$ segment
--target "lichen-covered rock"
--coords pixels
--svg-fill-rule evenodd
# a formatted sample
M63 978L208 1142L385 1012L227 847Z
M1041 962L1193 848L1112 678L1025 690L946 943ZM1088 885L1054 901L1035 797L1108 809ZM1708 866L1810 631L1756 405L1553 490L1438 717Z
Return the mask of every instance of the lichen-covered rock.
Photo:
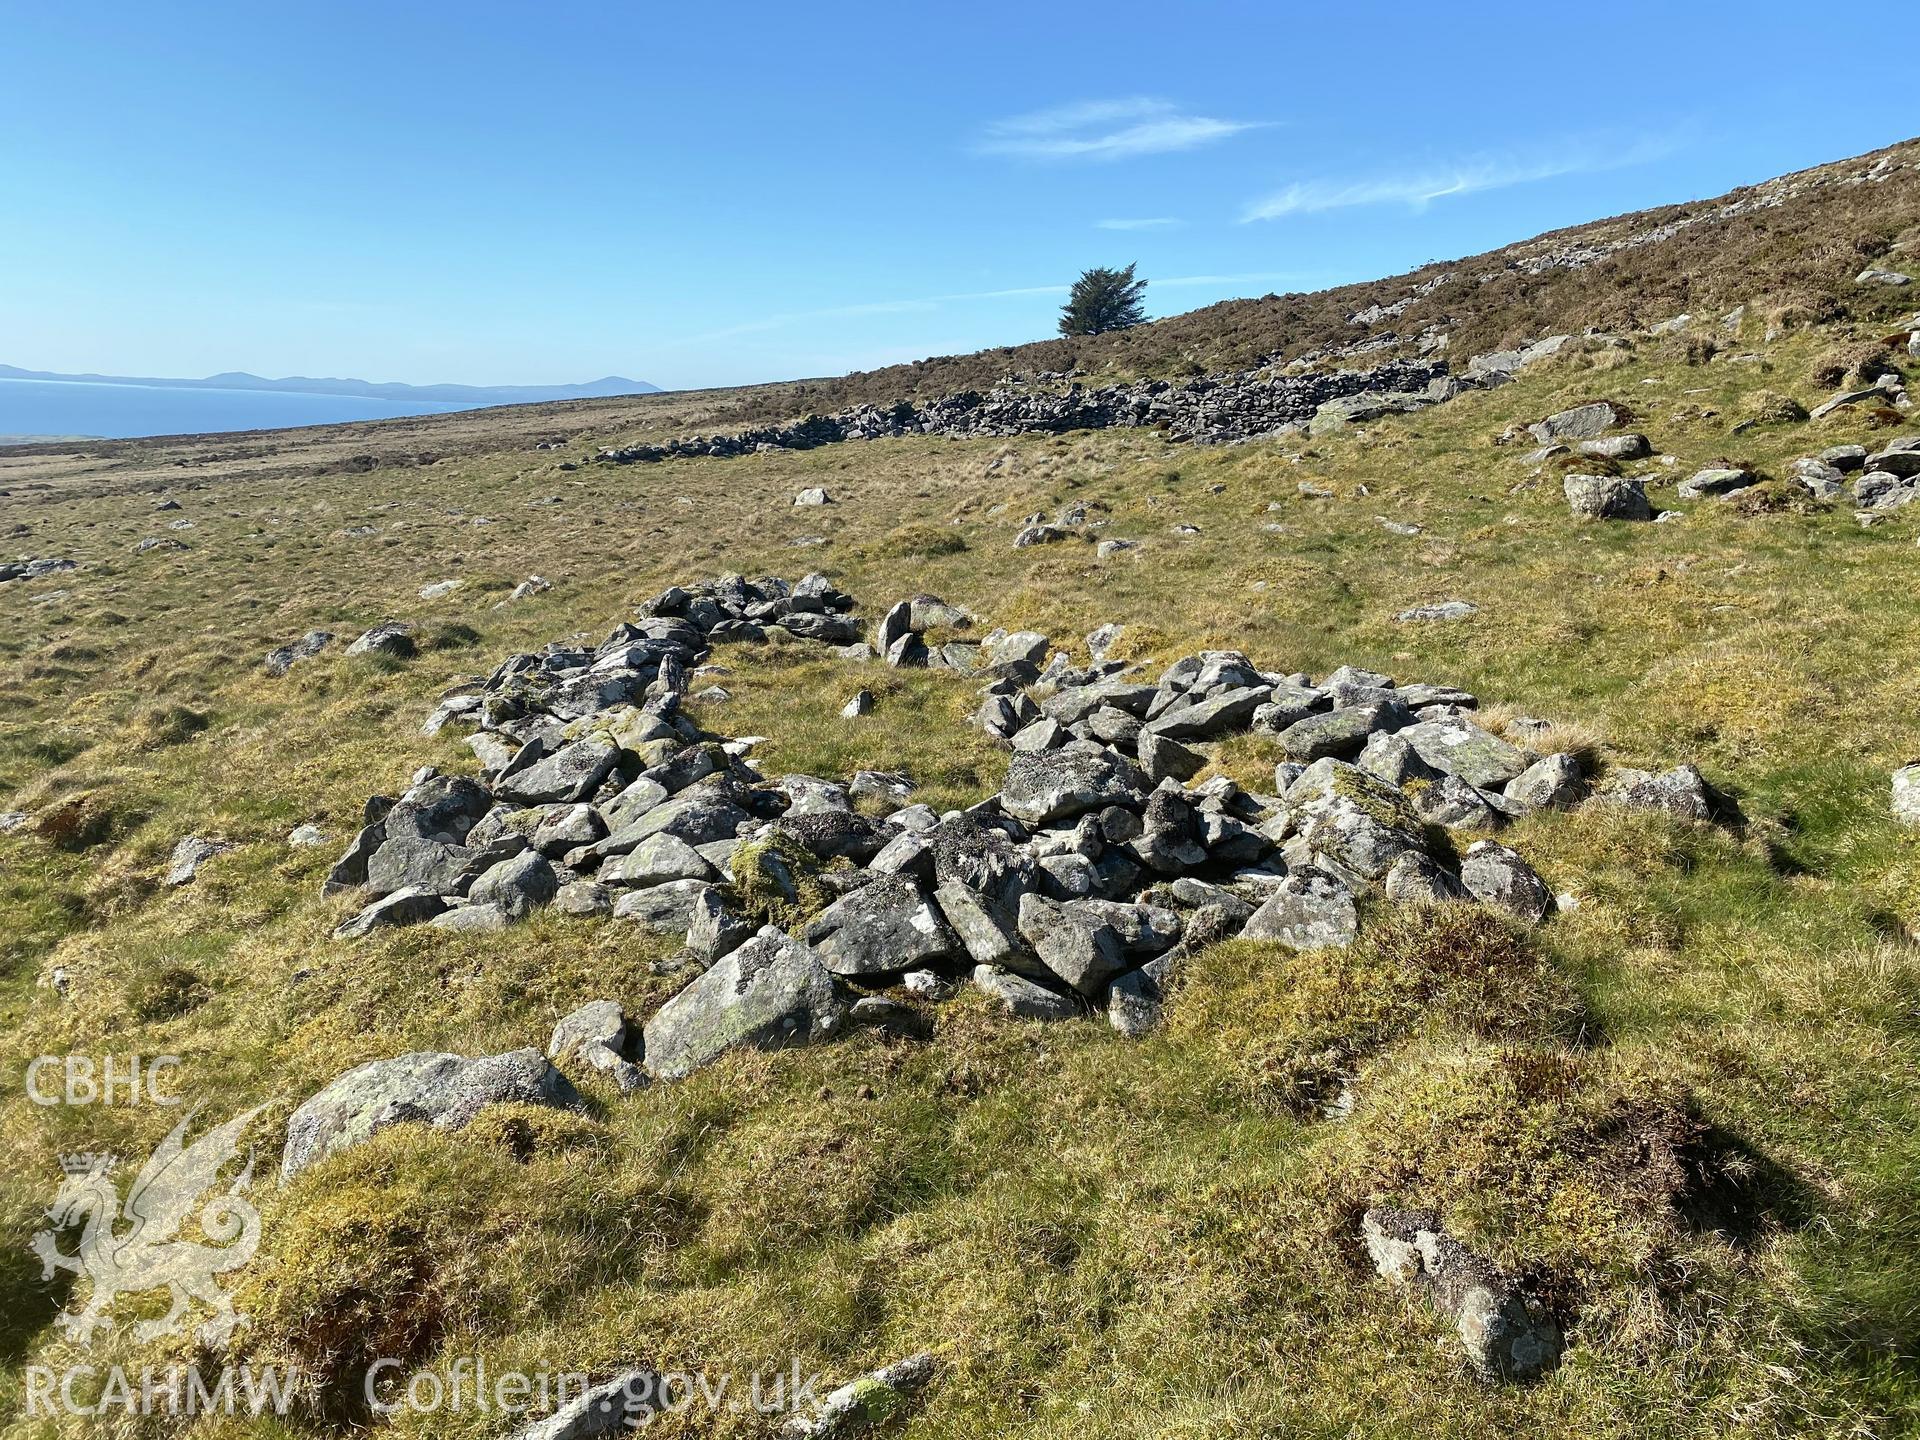
M1387 898L1395 904L1438 904L1466 900L1470 898L1460 880L1427 855L1410 853L1400 857L1388 872L1382 887Z
M1558 442L1596 438L1620 422L1620 412L1609 402L1602 401L1586 404L1553 414L1527 428L1538 444L1544 445Z
M1895 818L1903 825L1910 827L1920 827L1920 764L1911 764L1894 771L1892 778L1892 810Z
M822 1042L838 1034L845 1024L848 1009L830 972L809 948L770 926L728 954L658 1010L644 1027L644 1062L651 1073L666 1080L683 1078L735 1046L774 1049Z
M1117 1034L1129 1039L1139 1039L1150 1033L1159 1023L1163 1008L1162 995L1152 976L1144 968L1119 975L1111 984L1108 995L1107 1013L1110 1026Z
M494 792L499 799L522 804L581 801L593 793L616 765L622 751L610 740L596 735L570 743L542 759L495 781Z
M1403 706L1391 700L1376 700L1324 712L1310 714L1279 731L1279 742L1290 759L1308 764L1324 758L1350 760L1359 754L1374 733L1397 731L1411 719Z
M1057 902L1032 892L1021 898L1018 919L1019 932L1052 974L1090 1000L1103 997L1109 982L1126 966L1125 948L1118 932L1097 912L1071 902Z
M412 626L403 623L386 622L364 632L350 644L345 653L350 656L379 655L395 658L409 658L416 653L416 646L412 636Z
M1421 820L1400 790L1352 765L1331 758L1314 762L1294 783L1286 796L1296 834L1309 855L1363 881L1379 881L1404 853L1425 853L1425 837Z
M435 930L469 934L490 934L502 932L508 928L514 919L497 903L459 903L444 911L426 923Z
M1530 924L1540 923L1554 908L1554 896L1539 875L1511 848L1491 840L1482 840L1472 845L1461 864L1460 881L1473 897Z
M197 876L201 867L209 860L231 848L227 843L189 835L178 842L171 853L168 870L163 883L169 887L180 887L191 883Z
M1585 518L1605 520L1651 521L1653 514L1642 480L1596 475L1570 474L1563 479L1563 492L1571 514Z
M1415 723L1398 730L1395 737L1406 742L1420 757L1435 768L1481 788L1497 788L1520 776L1532 762L1532 756L1465 719L1452 718Z
M1685 501L1732 494L1751 487L1757 483L1758 477L1748 470L1723 467L1709 467L1695 472L1676 487L1676 494Z
M536 1050L528 1048L499 1055L471 1058L448 1053L417 1052L365 1064L345 1073L300 1106L289 1119L281 1167L283 1182L322 1158L363 1142L390 1125L418 1121L442 1130L459 1130L487 1105L510 1102L570 1109L581 1109L581 1098L563 1076Z
M1584 783L1581 767L1572 755L1554 754L1543 757L1507 783L1502 793L1511 806L1523 811L1570 808L1583 794Z
M844 1432L849 1434L882 1424L895 1414L904 1397L923 1387L933 1375L936 1361L932 1352L921 1352L889 1365L833 1391L817 1403L811 1413L792 1415L779 1431L782 1440L823 1440Z
M1709 823L1715 815L1715 798L1698 769L1688 763L1663 773L1632 769L1621 769L1610 773L1605 789L1594 798L1600 803L1631 809L1656 810L1684 819Z
M1350 945L1358 934L1358 916L1352 892L1332 877L1315 871L1295 871L1289 874L1271 896L1256 910L1241 932L1242 938L1277 941L1291 949L1302 951Z
M428 922L448 909L448 902L442 895L424 888L408 887L383 896L340 925L332 932L335 939L358 939L377 929L410 926Z
M1156 785L1167 778L1185 782L1206 766L1206 757L1175 740L1144 727L1137 738L1136 749L1139 765L1146 783Z
M576 917L595 917L611 915L615 898L606 887L594 881L577 880L561 885L557 890L552 907L560 914Z
M756 933L753 925L730 908L719 890L708 887L694 898L686 938L687 948L703 963L709 964L745 944Z
M943 915L973 963L1008 970L1032 978L1050 974L1018 929L1017 913L1008 909L999 899L980 892L954 879L938 884L933 895Z
M961 943L941 914L913 882L897 876L882 876L830 904L807 929L804 938L828 969L839 976L878 976L933 966L958 958L963 953Z
M701 880L678 880L642 889L627 891L618 895L613 908L613 918L629 921L652 933L665 934L684 932L690 927L702 898L713 888Z
M1247 729L1256 710L1270 699L1271 689L1260 684L1225 690L1184 708L1172 709L1147 722L1146 728L1163 737L1176 740L1214 738L1227 733Z
M1429 783L1416 782L1407 787L1408 800L1423 823L1453 830L1489 829L1498 824L1500 818L1487 796L1457 776L1449 774Z
M1432 1213L1379 1206L1364 1212L1360 1234L1378 1274L1400 1285L1425 1289L1431 1304L1457 1329L1469 1366L1486 1380L1518 1381L1535 1377L1558 1363L1564 1343L1558 1326L1545 1312L1527 1302L1516 1284L1488 1261L1470 1251L1446 1234Z
M625 1053L635 1037L620 1004L609 999L586 1003L557 1022L547 1045L547 1057L562 1068L576 1063L609 1077L624 1094L645 1087L646 1075Z
M507 1440L605 1440L638 1432L659 1416L664 1398L661 1377L651 1370L631 1369L588 1389L564 1405L552 1415L516 1428Z
M871 861L890 838L864 816L846 809L823 809L795 814L791 811L775 824L773 833L789 841L822 862L844 859L863 865Z
M626 855L615 857L602 866L599 876L601 883L643 889L684 880L711 881L717 877L713 866L691 845L676 835L660 833L648 837Z
M1019 1018L1049 1021L1072 1019L1086 1012L1084 1003L1067 994L1047 987L1031 979L991 965L977 965L971 975L974 985L1007 1013Z
M497 905L510 919L522 919L535 908L551 903L558 889L557 877L550 863L536 851L530 849L492 866L475 881L469 891L469 899L476 905Z
M1074 742L1060 748L1036 753L1017 753L1012 757L1000 801L1007 813L1031 826L1047 825L1114 804L1144 804L1144 778L1132 764L1101 746L1086 742Z

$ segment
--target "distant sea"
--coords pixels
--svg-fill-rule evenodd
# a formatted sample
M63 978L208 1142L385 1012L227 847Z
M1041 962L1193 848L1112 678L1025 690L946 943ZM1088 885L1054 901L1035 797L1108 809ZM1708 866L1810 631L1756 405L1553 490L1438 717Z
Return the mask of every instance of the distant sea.
M456 411L476 407L450 402L414 402L287 392L119 385L108 383L0 379L0 444L8 437L126 437L268 429Z

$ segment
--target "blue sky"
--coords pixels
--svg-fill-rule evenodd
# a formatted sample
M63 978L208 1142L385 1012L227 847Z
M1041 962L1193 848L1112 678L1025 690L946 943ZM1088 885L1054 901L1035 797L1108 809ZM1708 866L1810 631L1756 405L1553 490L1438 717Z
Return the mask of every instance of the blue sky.
M1896 105L1838 103L1796 78L1858 72L1859 35L1773 2L1606 6L1234 3L1059 5L500 3L0 3L0 362L52 370L197 375L228 369L426 382L555 383L617 373L680 387L824 374L1048 336L1065 285L1086 265L1139 262L1152 313L1384 275L1587 219L1707 194L1906 138Z

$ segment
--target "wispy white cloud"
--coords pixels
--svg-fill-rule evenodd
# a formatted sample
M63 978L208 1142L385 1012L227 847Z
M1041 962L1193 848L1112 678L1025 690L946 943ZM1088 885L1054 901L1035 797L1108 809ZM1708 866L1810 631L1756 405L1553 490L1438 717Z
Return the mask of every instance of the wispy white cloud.
M1095 228L1112 231L1146 231L1181 227L1186 222L1176 217L1155 217L1153 218L1123 218L1103 219L1095 222Z
M1554 151L1480 156L1410 172L1342 180L1320 179L1296 182L1248 205L1241 218L1245 223L1361 206L1404 205L1417 211L1443 198L1505 188L1573 174L1595 173L1650 162L1672 152L1674 143L1660 138L1608 146L1586 141L1571 143Z
M1150 96L1078 103L1005 119L991 124L973 148L979 153L1035 160L1114 160L1135 156L1183 151L1221 140L1266 123L1225 119L1189 113L1174 102Z

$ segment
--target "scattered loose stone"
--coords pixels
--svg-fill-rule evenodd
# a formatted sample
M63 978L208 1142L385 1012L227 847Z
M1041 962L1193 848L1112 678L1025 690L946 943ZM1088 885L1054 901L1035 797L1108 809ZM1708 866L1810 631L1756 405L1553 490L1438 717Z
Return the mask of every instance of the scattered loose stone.
M516 1428L508 1440L603 1440L630 1435L651 1424L661 1411L661 1378L651 1370L631 1369L585 1391L547 1418Z
M602 450L597 458L608 463L649 463L676 457L723 457L783 449L806 450L844 441L908 435L999 436L1119 427L1160 429L1172 439L1217 444L1298 432L1314 420L1334 428L1391 414L1408 413L1445 401L1458 391L1503 382L1509 375L1473 374L1451 378L1444 362L1395 360L1367 369L1346 368L1287 374L1277 359L1245 370L1212 374L1180 385L1154 380L1060 392L1011 382L984 394L968 392L886 406L858 405L831 415L814 415L786 426L765 426L726 436L690 436L668 442ZM1060 525L1083 523L1063 516Z
M1469 602L1455 600L1421 605L1404 610L1395 615L1394 620L1399 623L1449 621L1463 619L1477 613L1478 607Z
M796 1414L786 1421L779 1432L783 1440L815 1440L876 1425L895 1415L902 1398L924 1387L935 1371L935 1356L930 1352L922 1352L887 1366L835 1390L819 1401L811 1414Z
M1697 499L1713 496L1733 494L1757 484L1757 477L1747 470L1724 468L1702 469L1678 484L1677 493L1681 499Z
M1558 1363L1563 1343L1559 1327L1539 1309L1528 1304L1515 1283L1485 1259L1474 1254L1445 1233L1432 1213L1377 1206L1364 1213L1360 1234L1378 1274L1400 1285L1424 1290L1433 1306L1457 1329L1469 1365L1484 1379L1514 1381L1532 1378Z
M178 842L171 853L169 869L164 880L165 885L176 888L190 884L207 861L231 848L230 844L189 835Z
M557 1022L547 1045L547 1059L564 1068L575 1063L609 1078L622 1093L630 1093L646 1086L646 1074L627 1054L638 1038L617 1001L599 1000L584 1005Z
M512 924L514 919L498 902L450 902L450 907L428 922L429 928L466 934L495 934L503 932Z
M865 977L902 972L950 961L962 953L960 942L937 909L912 881L896 876L883 876L828 906L806 930L804 938L826 969L839 976Z
M267 673L276 678L282 677L300 660L313 657L330 645L334 638L333 633L322 630L315 630L309 632L298 641L291 645L277 648L267 655L264 662Z
M384 896L332 931L334 939L359 939L377 929L427 923L445 911L449 904L444 897L424 887L408 886Z
M1911 827L1920 827L1920 764L1910 764L1895 771L1892 777L1892 810L1895 817L1901 824Z
M972 983L1007 1013L1017 1018L1047 1021L1071 1020L1085 1013L1084 1004L1070 995L1051 989L1023 976L989 965L977 965L971 973Z
M1620 422L1619 412L1611 403L1602 401L1588 404L1554 414L1527 428L1538 444L1544 445L1558 442L1596 438Z
M1653 453L1652 445L1644 434L1631 433L1578 441L1578 453L1592 457L1622 461L1630 461L1646 458Z
M1358 936L1358 916L1351 891L1331 876L1303 870L1290 874L1250 918L1242 932L1243 938L1273 940L1298 951L1347 946Z
M1625 808L1663 811L1678 818L1706 822L1713 820L1717 808L1715 796L1695 766L1683 765L1662 774L1633 769L1622 769L1610 773L1606 787L1595 798L1599 803L1617 805Z
M1563 491L1571 513L1586 518L1609 520L1648 521L1652 519L1652 510L1645 493L1644 481L1608 476L1569 474L1563 479Z
M1469 893L1482 902L1504 911L1529 924L1539 924L1554 908L1553 894L1537 874L1515 851L1493 840L1480 840L1470 847L1461 866L1460 881Z
M663 592L596 646L574 637L504 661L486 680L449 691L440 722L471 724L479 778L421 771L397 801L370 801L360 832L327 877L327 893L362 890L364 907L335 932L345 939L408 923L486 934L550 903L570 915L613 916L686 943L657 973L710 966L616 1048L620 1061L678 1079L741 1044L769 1048L827 1040L845 1026L863 989L895 983L931 999L966 977L1003 1012L1054 1021L1103 1012L1118 1034L1140 1036L1156 1024L1167 967L1196 948L1241 934L1305 949L1351 944L1366 895L1401 903L1485 900L1538 920L1553 903L1512 851L1476 845L1461 868L1436 828L1495 830L1510 816L1573 804L1583 783L1576 761L1527 749L1548 726L1514 722L1506 739L1473 723L1474 695L1345 665L1323 678L1265 672L1238 650L1204 650L1151 675L1117 657L1119 626L1102 626L1086 638L1084 666L1040 633L992 631L976 643L939 639L975 624L965 610L929 595L899 599L869 627L852 618L854 601L818 574L797 582L731 577ZM909 776L860 771L847 783L807 775L763 776L748 759L755 742L712 735L681 706L721 643L817 643L852 662L857 654L947 669L980 690L980 723L1008 745L1007 777L997 795L945 817L912 800ZM1197 785L1215 742L1249 731L1276 737L1287 754L1264 795L1219 775ZM895 1000L859 1011L903 1038L925 1033ZM799 912L792 935L758 920ZM1095 524L1076 506L1061 522Z
M412 626L397 622L387 622L363 632L347 649L346 654L352 656L375 654L398 658L411 658L416 652L416 645L412 638Z

